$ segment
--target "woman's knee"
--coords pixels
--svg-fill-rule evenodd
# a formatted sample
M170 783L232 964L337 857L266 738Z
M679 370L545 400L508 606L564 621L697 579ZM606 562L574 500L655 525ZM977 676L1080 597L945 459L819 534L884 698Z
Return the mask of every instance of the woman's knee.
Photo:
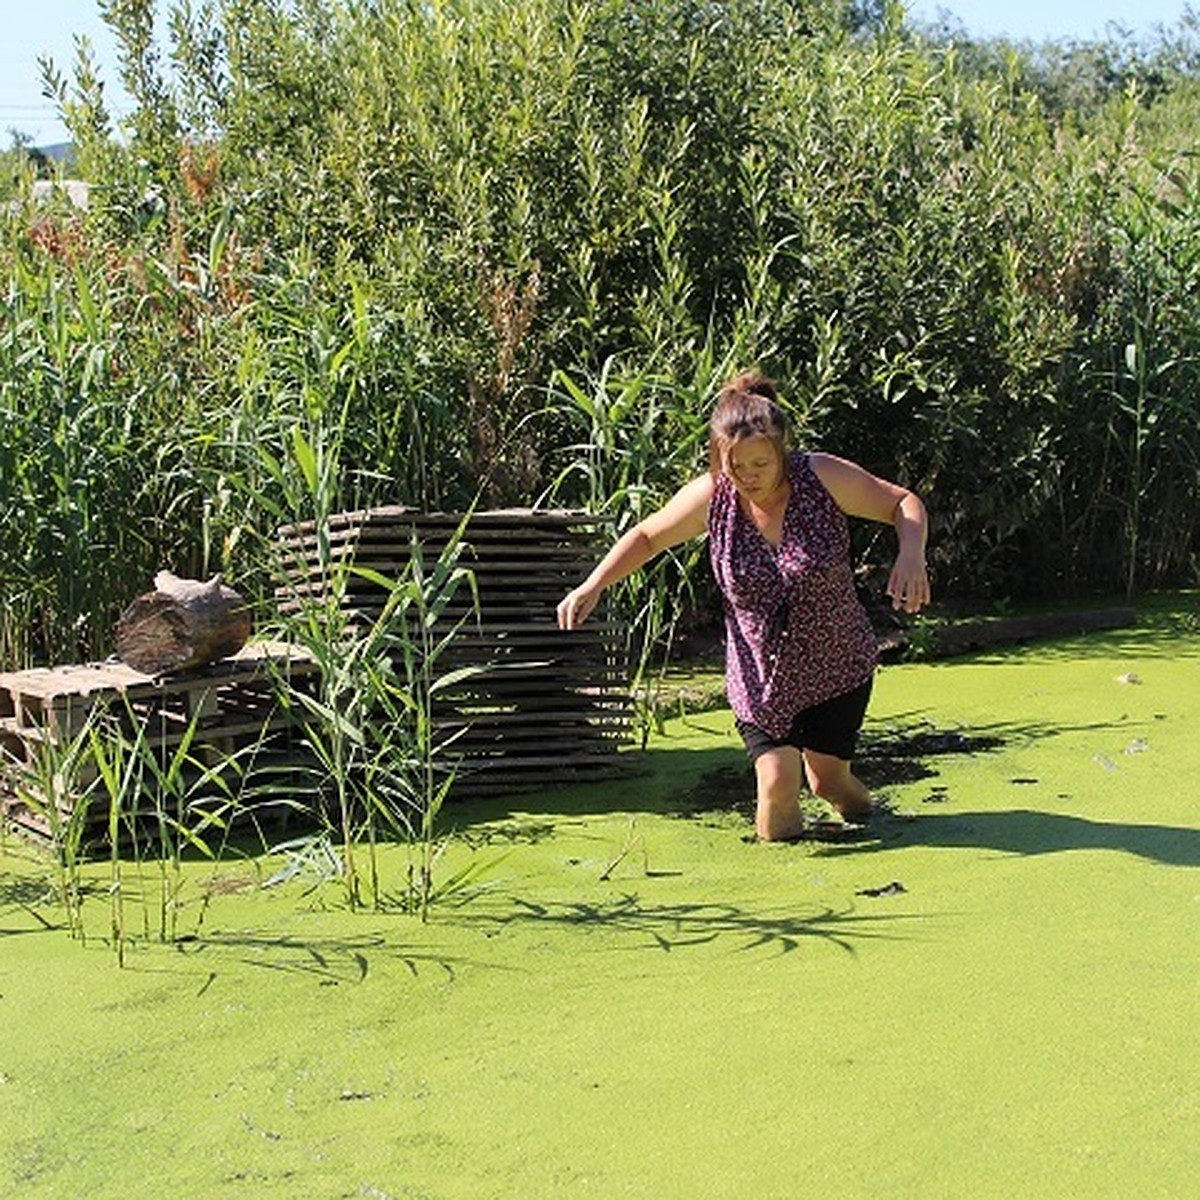
M789 748L782 748L761 754L754 762L759 798L797 799L802 781L803 763L797 751L789 752Z
M755 822L757 836L764 840L793 839L801 833L802 825L798 800L803 765L798 753L787 748L767 752L755 760L757 787L756 817Z
M810 789L817 796L823 799L833 799L841 796L846 790L852 777L849 762L830 755L807 752L804 757L804 768Z
M849 762L832 756L805 754L805 768L812 792L835 808L846 819L856 819L871 813L872 803L869 790L853 773Z

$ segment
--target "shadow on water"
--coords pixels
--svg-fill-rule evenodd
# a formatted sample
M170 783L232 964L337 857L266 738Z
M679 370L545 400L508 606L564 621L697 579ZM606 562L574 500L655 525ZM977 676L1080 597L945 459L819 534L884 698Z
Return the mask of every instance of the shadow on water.
M1128 853L1163 865L1191 867L1200 866L1200 829L1175 826L1096 821L1077 816L1024 809L996 811L922 815L895 819L877 840L856 844L853 848L856 853L876 852L900 845L912 845L989 851L1020 856L1032 856L1078 850L1106 850ZM841 853L846 847L829 847L824 853Z
M0 922L0 937L8 937L26 934L35 934L66 929L66 921L58 918L52 919L42 913L58 900L52 887L45 879L18 876L5 872L0 874L0 919L11 910L16 910L23 914L22 924L12 928Z
M631 751L622 756L624 769L615 777L574 785L559 785L549 790L452 801L445 814L459 832L472 826L502 823L515 818L515 824L490 830L488 836L494 839L509 835L516 841L538 840L553 833L557 821L616 813L647 813L684 817L731 811L753 816L755 778L736 734L731 733L725 745L702 749L675 749L655 743L649 751ZM938 731L918 714L906 714L890 727L871 737L872 744L856 762L856 769L873 772L870 783L911 781L937 773L917 762L920 756L938 752L972 752L1001 745L1014 726L968 734L960 731Z
M371 932L345 936L309 937L266 930L181 932L163 944L156 937L130 938L130 944L167 945L192 967L209 970L202 993L234 964L311 979L323 986L366 982L373 962L398 963L415 979L430 971L447 980L455 979L459 969L475 961L407 946L385 933ZM68 932L68 925L58 906L58 898L46 880L0 873L0 938ZM162 959L152 965L136 959L130 965L151 970L162 970ZM97 900L108 894L102 887L85 888L87 896ZM2 919L11 912L17 915L18 924L10 927ZM88 942L108 945L108 939L93 933Z
M4 871L0 875L0 907L11 906L26 907L41 904L54 897L54 891L47 879L15 875Z
M647 903L636 894L628 893L607 902L542 903L510 896L504 911L490 914L479 910L466 920L496 931L522 927L599 930L632 935L644 945L666 952L712 944L720 940L735 939L743 952L767 948L787 954L809 942L825 943L854 955L856 942L899 938L901 923L927 919L903 914L882 916L862 913L850 908L838 910L827 907L804 916L793 909L752 912L726 902L665 904Z
M372 961L380 959L400 963L414 979L430 967L446 980L453 980L464 961L445 955L405 948L382 934L370 933L347 937L311 938L268 933L241 932L215 933L181 937L175 941L175 949L195 966L203 967L211 961L213 968L211 978L215 979L221 963L231 958L241 964L279 973L312 978L324 986L363 983L369 975Z
M501 822L481 834L481 840L541 841L575 818L614 812L651 813L688 819L736 820L752 827L755 803L753 773L738 745L702 751L658 749L645 758L653 766L641 776L563 793L527 796L511 805L495 800L490 808L472 809L469 820ZM1022 855L1102 849L1124 852L1167 865L1200 866L1200 830L1185 827L1098 821L1073 815L1025 809L890 816L881 823L877 836L862 841L842 842L820 848L823 854L868 854L905 843ZM978 756L1064 733L1118 728L1113 723L1085 722L1071 724L999 723L973 728L938 729L917 711L865 730L855 768L872 790L937 777L939 761L949 756ZM933 785L928 802L948 802L947 790ZM621 911L598 916L607 920L625 919Z
M654 748L647 752L631 751L622 755L622 769L612 777L538 791L507 794L494 797L451 800L443 814L447 823L460 832L491 823L502 824L487 831L488 840L536 841L551 835L559 824L580 818L624 813L671 814L681 811L681 791L711 773L732 769L748 779L745 756L731 741L729 745L710 749L684 750Z
M872 791L938 777L938 761L950 756L975 757L1003 750L1009 743L1028 745L1034 741L1064 733L1116 728L1110 723L1047 724L1007 722L969 728L939 728L917 711L895 717L887 723L868 727L861 737L853 769ZM687 789L673 791L669 811L678 816L695 817L718 812L734 812L752 822L756 803L753 771L739 750L735 750L706 768ZM681 761L676 771L668 765L666 778L680 778L686 768Z
M735 817L753 823L755 804L755 775L734 733L724 746L702 749L677 749L656 745L648 752L630 752L621 777L539 792L467 800L449 805L445 814L448 823L471 844L540 842L573 820L616 813L643 813L684 818ZM887 723L869 724L862 735L854 769L872 791L937 777L939 760L948 756L976 756L1000 751L1010 744L1025 745L1064 733L1117 729L1112 722L1057 723L999 722L983 726L946 728L937 726L919 709L893 716Z

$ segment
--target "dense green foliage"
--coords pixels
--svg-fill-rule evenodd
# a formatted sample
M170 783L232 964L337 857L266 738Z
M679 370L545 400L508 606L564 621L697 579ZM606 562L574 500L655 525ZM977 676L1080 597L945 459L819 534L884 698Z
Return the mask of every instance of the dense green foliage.
M1017 596L1187 581L1196 575L1199 446L1196 289L1200 224L1194 22L1145 51L1054 57L914 32L898 7L801 0L196 0L171 6L163 55L153 0L103 0L136 109L118 138L86 45L68 77L51 72L92 196L86 214L58 205L11 207L3 218L0 332L0 659L9 664L104 653L114 614L165 564L186 575L221 568L251 593L270 595L270 533L280 519L314 515L316 466L297 447L316 449L322 507L400 501L428 508L541 501L611 508L629 521L701 466L707 405L725 374L753 361L781 379L801 437L921 489L933 511L933 563L940 594ZM886 558L886 536L860 545L866 563Z

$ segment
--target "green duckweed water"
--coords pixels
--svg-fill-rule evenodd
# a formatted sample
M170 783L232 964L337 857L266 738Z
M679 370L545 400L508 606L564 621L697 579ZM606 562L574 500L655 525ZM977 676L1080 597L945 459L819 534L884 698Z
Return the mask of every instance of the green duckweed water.
M853 844L754 845L728 794L744 770L727 711L672 721L637 775L603 786L455 809L454 865L485 863L484 889L437 906L427 926L402 915L347 913L338 886L302 880L263 890L245 864L188 864L177 945L137 940L122 971L106 943L107 899L86 901L87 948L71 941L47 892L47 866L9 839L0 871L0 1195L16 1197L418 1197L433 1200L566 1196L791 1200L796 1197L1179 1197L1200 1177L1200 1048L1194 1030L1200 999L1200 656L1192 621L1163 612L1137 629L944 663L887 667L878 680L867 733L874 739L936 731L944 749L883 790L896 814L875 839ZM398 877L404 852L393 850L384 867Z

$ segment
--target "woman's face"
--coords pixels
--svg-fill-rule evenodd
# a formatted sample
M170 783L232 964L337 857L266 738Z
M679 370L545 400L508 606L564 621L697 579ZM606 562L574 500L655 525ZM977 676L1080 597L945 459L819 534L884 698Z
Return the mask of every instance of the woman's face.
M782 460L774 442L763 435L755 435L735 442L728 452L726 470L739 493L758 504L770 498L783 481Z

